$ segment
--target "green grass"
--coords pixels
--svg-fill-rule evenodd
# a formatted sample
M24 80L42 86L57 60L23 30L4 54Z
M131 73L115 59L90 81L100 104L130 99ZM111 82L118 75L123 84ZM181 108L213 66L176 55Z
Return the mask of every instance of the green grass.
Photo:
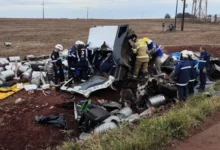
M84 142L80 143L75 141L69 142L65 142L63 146L62 146L57 149L68 150L84 150L88 149L93 150L160 150L167 146L173 139L181 139L188 136L189 129L197 127L202 124L202 123L207 116L220 109L220 102L218 97L207 98L201 94L190 97L184 104L177 106L162 116L154 117L149 119L143 120L139 124L134 127L122 127L118 129L110 131L106 134L98 136L96 135ZM220 82L218 82L216 86L213 87L214 90L220 90Z

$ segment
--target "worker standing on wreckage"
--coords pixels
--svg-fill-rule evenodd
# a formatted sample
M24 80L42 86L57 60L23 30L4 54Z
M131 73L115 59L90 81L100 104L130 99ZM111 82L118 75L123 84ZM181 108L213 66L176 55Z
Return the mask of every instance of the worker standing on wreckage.
M198 69L199 67L200 82L200 86L198 87L199 91L204 91L205 89L207 75L208 69L209 71L210 61L210 55L207 51L206 48L202 47L200 47L200 50L201 54L199 60L199 64Z
M55 76L55 80L56 90L58 91L61 85L62 83L63 85L64 79L64 72L62 66L62 60L60 59L59 52L62 51L63 51L63 46L59 44L58 43L55 47L55 51L54 49L51 55L52 62L53 64L53 68Z
M136 59L134 71L133 75L133 79L137 79L137 78L139 74L140 69L141 69L145 79L147 79L149 74L148 73L148 68L149 56L146 52L148 49L146 44L144 40L142 39L137 39L137 34L136 36L135 34L131 36L131 38L130 42L133 48L133 53L136 54Z
M188 95L188 90L187 86L190 79L191 65L189 61L188 60L188 53L181 53L181 60L178 62L174 72L173 78L176 83L177 87L177 98L178 98L177 102L181 102L187 99Z
M149 63L149 66L154 66L155 64L155 68L157 75L160 75L162 73L161 70L161 59L163 55L163 51L161 47L162 46L160 46L156 43L150 39L145 37L143 40L147 43L148 48L148 52L146 53L149 53L151 55L152 59Z
M67 61L68 59L68 65L69 79L73 77L74 75L74 74L79 77L80 77L81 81L84 82L86 81L88 76L87 77L88 69L88 53L86 48L85 47L85 43L82 41L76 41L74 46L69 50Z

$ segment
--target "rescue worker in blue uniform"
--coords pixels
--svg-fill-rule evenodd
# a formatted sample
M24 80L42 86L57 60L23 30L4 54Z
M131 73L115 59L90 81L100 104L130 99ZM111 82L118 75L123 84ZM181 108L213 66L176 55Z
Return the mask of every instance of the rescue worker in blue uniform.
M208 69L209 71L210 61L210 55L207 51L206 48L202 47L200 47L200 52L201 52L199 60L199 67L198 65L200 80L200 86L197 88L201 91L204 91L205 89L207 75Z
M114 76L115 68L116 68L113 58L112 51L105 42L104 42L102 46L101 47L100 51L102 52L102 61L100 62L99 69L102 74L106 77L110 76L108 75Z
M62 66L62 60L60 59L59 52L63 50L63 46L59 44L58 43L55 47L55 51L54 49L51 55L52 62L53 64L53 68L55 76L55 80L56 90L59 90L59 88L64 81L64 72Z
M68 59L68 63L70 74L69 72L69 77L70 79L73 75L74 71L79 73L78 75L83 83L84 82L85 82L88 76L87 77L88 67L88 53L86 48L84 48L85 46L84 42L80 41L76 41L75 45L73 46L69 52Z
M183 101L187 99L188 95L188 91L187 86L190 79L191 64L190 63L188 60L188 55L184 54L181 54L181 60L178 62L176 68L175 66L174 76L173 74L174 81L176 81L178 97L178 100L182 102Z
M67 59L68 63L68 77L70 80L73 76L74 72L75 71L71 69L72 63L74 63L74 58L77 56L75 55L78 45L73 45L71 49L69 50Z
M148 53L151 55L152 59L149 63L149 66L154 66L155 64L155 68L156 72L158 75L162 73L161 70L161 59L163 55L163 51L161 47L160 45L159 47L159 45L148 38L144 38L144 40L147 44L148 48Z
M198 73L197 71L196 64L197 66L197 61L192 59L193 55L193 52L188 52L189 58L188 58L191 64L190 81L189 79L188 88L188 94L190 95L194 94L194 91L196 79Z
M101 63L100 66L100 72L104 74L104 76L108 77L110 75L114 76L114 73L116 68L112 55L112 53L108 53L107 55Z

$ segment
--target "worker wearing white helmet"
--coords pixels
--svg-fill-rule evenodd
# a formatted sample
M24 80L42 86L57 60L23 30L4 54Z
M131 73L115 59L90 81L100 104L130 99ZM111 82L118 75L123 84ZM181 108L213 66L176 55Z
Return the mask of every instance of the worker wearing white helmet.
M53 64L53 68L55 76L56 91L57 89L58 91L60 86L64 81L64 74L62 66L62 62L60 58L59 53L61 51L63 51L63 46L61 44L57 44L56 46L55 44L55 49L53 51L51 55L51 57Z
M179 101L183 101L187 99L188 95L188 91L187 86L190 79L191 65L189 61L188 60L188 53L184 52L182 53L181 54L181 60L180 60L175 68L175 69L174 73L173 78L176 83L178 93L177 96L178 94L178 99Z
M84 47L86 46L84 42L79 40L77 41L76 41L72 48L70 50L68 54L68 58L69 74L69 78L72 78L74 73L74 71L76 75L80 77L83 82L87 79L88 65L88 53L86 48Z
M198 76L197 67L196 69L197 61L195 60L193 60L193 53L192 51L188 51L188 58L191 65L190 79L188 85L188 91L189 95L190 95L194 94L194 90L196 81L196 77Z

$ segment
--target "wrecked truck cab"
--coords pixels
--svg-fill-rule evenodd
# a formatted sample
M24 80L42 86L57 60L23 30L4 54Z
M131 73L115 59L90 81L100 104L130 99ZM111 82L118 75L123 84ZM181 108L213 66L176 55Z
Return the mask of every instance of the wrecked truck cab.
M66 87L67 84L63 85L64 86L60 89L68 92L81 94L87 97L93 92L98 90L110 87L112 87L113 82L123 80L127 73L128 68L127 67L129 63L129 57L128 55L131 50L128 37L129 33L133 32L130 28L129 30L129 25L116 25L114 26L97 26L90 28L88 40L89 45L88 48L90 51L94 51L101 48L101 47L104 43L108 46L108 50L110 50L112 54L112 58L114 62L115 66L115 70L113 75L111 75L107 78L100 76L95 75L87 81L75 87ZM89 62L94 68L94 65L90 60Z
M129 46L128 35L131 30L129 29L129 25L120 25L116 26L97 26L90 28L88 43L90 44L88 48L91 49L93 49L100 48L103 43L106 43L109 48L112 52L114 61L116 66L116 70L114 76L114 77L116 81L123 80L124 77L126 73L127 69L127 68L123 66L126 66L128 63L129 65L127 53L129 50Z

